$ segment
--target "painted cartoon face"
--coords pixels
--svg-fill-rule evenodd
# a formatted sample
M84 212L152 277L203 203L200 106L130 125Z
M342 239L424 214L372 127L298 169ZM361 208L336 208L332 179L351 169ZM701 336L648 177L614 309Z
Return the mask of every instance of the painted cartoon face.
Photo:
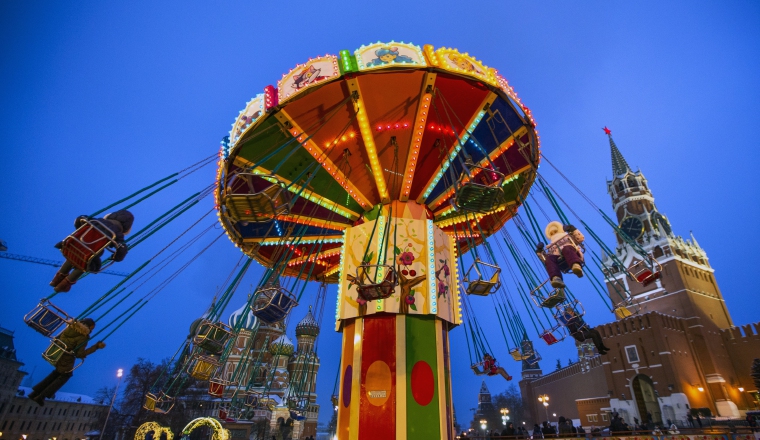
M381 60L386 63L391 63L397 56L398 55L391 53L387 53L389 54L385 54L379 57L380 59Z
M475 69L471 62L462 57L458 56L454 54L450 54L448 57L455 65L461 69L468 71L474 71Z

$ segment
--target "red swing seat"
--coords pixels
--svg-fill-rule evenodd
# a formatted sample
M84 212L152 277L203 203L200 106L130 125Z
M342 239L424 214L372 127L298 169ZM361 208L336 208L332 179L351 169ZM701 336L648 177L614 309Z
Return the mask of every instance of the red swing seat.
M549 331L544 331L546 332L541 333L540 337L549 345L552 345L560 341L554 336L553 332Z
M662 267L653 257L648 257L643 260L639 261L632 265L628 271L629 275L643 286L646 286L661 278Z
M114 247L118 246L115 233L108 228L105 224L96 219L85 219L83 225L79 227L76 231L64 239L61 249L63 256L77 269L86 271L89 264L93 259L101 255L108 246Z

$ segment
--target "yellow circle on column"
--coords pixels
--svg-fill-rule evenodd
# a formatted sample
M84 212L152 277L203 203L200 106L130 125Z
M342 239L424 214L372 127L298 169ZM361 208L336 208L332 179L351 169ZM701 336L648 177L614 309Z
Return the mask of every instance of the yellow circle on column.
M386 362L378 360L372 363L367 370L364 386L369 403L378 406L384 405L389 398L392 392L392 378L390 368Z

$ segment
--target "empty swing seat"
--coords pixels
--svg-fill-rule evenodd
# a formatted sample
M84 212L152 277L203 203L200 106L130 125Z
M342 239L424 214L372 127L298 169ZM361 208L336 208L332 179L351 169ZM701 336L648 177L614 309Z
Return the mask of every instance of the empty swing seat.
M499 207L504 201L504 192L502 187L504 179L504 175L496 170L477 166L468 161L465 165L466 169L462 174L455 187L456 199L455 203L458 210L481 213L487 213L492 211Z
M99 221L95 219L84 220L84 224L78 228L75 232L64 239L61 249L63 256L77 269L86 271L90 261L100 255L109 245L115 248L119 244L115 242L116 236L109 228Z
M386 299L392 296L398 283L395 270L392 266L386 265L370 265L365 264L357 266L357 290L358 294L363 300L368 301ZM386 273L380 282L372 282L377 278L378 274L384 272Z
M217 355L221 355L232 334L230 327L220 322L215 322L204 320L199 324L199 329L193 340L194 344L210 354Z
M142 407L150 411L162 414L166 414L173 408L174 404L174 399L162 392L157 395L148 392L145 396L145 401Z
M521 361L529 359L534 354L532 353L521 353L521 351L517 348L513 348L513 349L509 351L509 353L515 361Z
M501 270L498 266L486 263L478 259L476 259L464 275L463 280L466 292L471 295L486 296L497 291L500 286L500 274Z
M567 301L564 289L560 288L552 290L547 296L542 293L542 288L549 282L547 280L531 291L530 294L533 301L537 306L545 308L553 308Z
M219 361L213 357L202 354L193 354L193 359L188 367L188 374L192 377L199 380L209 380L214 374L220 365Z
M291 194L284 184L273 176L257 176L260 177L270 177L266 180L272 180L276 181L262 191L245 194L230 194L225 197L224 204L230 218L235 221L254 222L267 222L279 216L289 213L292 200ZM253 175L248 174L244 175L242 173L237 176L244 178L251 179Z
M554 334L552 330L547 330L540 334L540 336L548 345L552 345L560 341Z
M619 306L614 309L614 313L617 319L623 319L632 316L633 314L628 307L624 306Z
M209 386L208 393L213 396L222 398L228 382L213 378L209 380Z
M270 324L281 321L289 313L292 308L298 304L294 295L287 290L274 284L273 286L263 287L258 290L251 306L252 313L258 318Z
M629 275L644 286L646 286L661 278L661 265L653 258L647 258L647 259L639 261L630 267L629 272L628 270ZM648 262L652 265L647 264Z
M61 326L67 322L70 318L65 312L51 303L43 301L24 317L24 322L33 329L47 337L52 336Z

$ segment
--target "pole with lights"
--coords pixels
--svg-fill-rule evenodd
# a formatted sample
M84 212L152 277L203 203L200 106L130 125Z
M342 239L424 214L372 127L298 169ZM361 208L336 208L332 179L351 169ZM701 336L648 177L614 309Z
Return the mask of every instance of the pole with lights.
M117 379L118 377L117 385L114 392L104 424L100 434L99 440L102 440L110 416L118 390L123 373L123 369L117 369Z
M501 408L500 411L503 425L506 426L507 422L509 419L510 418L509 413L510 412L509 409L505 408Z
M486 435L487 424L487 420L485 419L480 419L481 428L483 431L484 439Z
M543 394L538 397L539 402L543 402L542 403L545 409L546 418L547 422L549 420L548 411L549 400L549 396L545 394Z

